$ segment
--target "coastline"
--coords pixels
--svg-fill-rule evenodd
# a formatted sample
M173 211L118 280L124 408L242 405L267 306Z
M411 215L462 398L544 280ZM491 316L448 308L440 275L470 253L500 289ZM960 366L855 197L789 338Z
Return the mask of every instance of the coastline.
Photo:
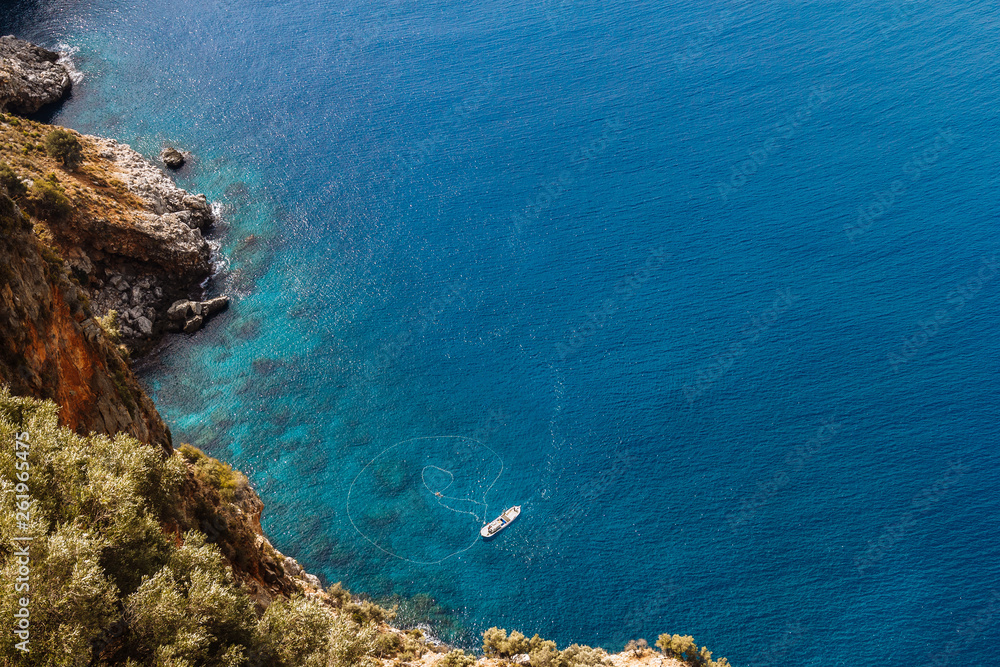
M66 169L34 141L61 129L5 113L0 121L6 139L1 158L28 189L47 182L66 198L68 209L60 215L34 215L31 222L16 210L7 214L21 230L17 250L24 263L50 267L43 276L37 271L24 283L26 297L34 290L49 290L53 296L39 302L38 310L70 304L67 318L53 321L42 312L33 329L47 328L62 341L61 352L73 351L70 367L86 365L101 379L110 378L117 390L102 388L80 397L80 381L65 365L55 376L43 369L53 355L37 354L39 384L17 388L19 393L56 402L63 424L78 431L114 435L126 431L147 444L159 445L168 457L182 457L187 473L179 503L179 519L163 528L182 544L187 531L196 528L217 546L261 612L277 600L301 596L335 609L365 601L322 589L319 579L305 571L299 563L275 550L259 525L265 505L247 483L238 483L231 499L203 478L202 467L225 466L188 447L174 450L168 430L129 368L129 354L145 354L166 334L177 331L194 332L210 316L228 307L228 301L202 300L207 279L211 277L211 251L202 234L216 220L206 197L181 190L150 161L118 141L69 132L83 147L80 167ZM598 663L624 667L682 664L679 660L658 656L649 648L615 654L593 653ZM113 394L125 414L111 419L105 404L101 423L83 419L81 402L103 393ZM416 639L424 649L415 659L421 665L453 664L459 657L429 636ZM483 657L477 663L487 667L513 663L546 666L524 651L504 657ZM380 634L413 638L412 632L378 621ZM163 429L137 428L137 402L147 413L142 419ZM94 349L100 352L102 367L88 356ZM38 202L27 196L22 203L29 209ZM11 295L10 304L22 305L20 295ZM381 659L384 665L400 663L395 657ZM3 378L7 384L16 373L8 370ZM572 654L566 661L577 666Z

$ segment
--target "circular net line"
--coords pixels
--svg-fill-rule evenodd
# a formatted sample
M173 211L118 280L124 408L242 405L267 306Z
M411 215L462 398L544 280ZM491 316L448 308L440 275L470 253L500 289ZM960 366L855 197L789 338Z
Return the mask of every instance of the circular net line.
M505 470L505 464L502 458L491 448L478 440L462 436L424 436L405 440L385 448L369 461L355 477L348 490L346 508L349 521L356 532L378 550L392 557L411 563L423 565L437 565L472 548L479 540L478 530L468 545L436 560L420 560L403 556L379 543L357 526L351 511L351 498L358 480L380 459L392 450L413 443L434 440L454 440L473 443L489 451L500 464L500 469L482 493L482 499L444 495L454 482L454 474L451 470L432 464L425 465L421 468L420 476L423 486L439 506L458 514L468 514L484 525L487 521L489 505L486 501L488 495ZM435 470L448 476L449 482L439 489L432 489L427 480L427 470ZM453 506L463 502L468 505L469 509L460 509ZM475 510L482 508L481 514Z

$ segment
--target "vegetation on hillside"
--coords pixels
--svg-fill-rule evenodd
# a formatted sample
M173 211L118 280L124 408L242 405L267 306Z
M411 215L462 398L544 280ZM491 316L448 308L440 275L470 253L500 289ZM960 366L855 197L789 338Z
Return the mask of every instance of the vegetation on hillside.
M145 210L145 205L118 180L112 169L113 165L99 156L99 149L91 139L75 132L0 112L0 185L5 186L11 197L23 208L45 222L59 222L60 197L52 197L53 191L67 201L71 208L66 215L70 221L94 216L127 224L137 211ZM43 200L56 200L55 217L50 217L48 202ZM34 186L40 183L44 191L35 191Z
M248 484L248 480L242 473L233 470L230 465L208 456L203 452L189 444L182 444L178 449L179 454L194 466L198 474L214 488L219 490L225 500L232 500L235 492L239 488Z
M62 128L57 128L50 131L45 137L44 144L46 152L52 157L58 160L67 170L75 171L83 159L83 152L81 144L74 134Z
M51 403L13 396L0 387L0 580L5 583L0 597L0 618L13 619L27 597L30 614L28 654L18 650L14 641L0 641L0 665L163 665L339 666L364 665L394 649L397 642L380 640L379 620L388 618L388 611L354 600L337 586L327 600L299 597L277 600L261 616L216 547L197 531L171 536L162 527L172 516L173 501L188 471L184 455L165 456L159 450L124 435L83 437L57 425L57 408ZM14 555L24 537L31 537L26 591L16 592L10 583L15 581L25 558ZM15 445L19 433L29 446L20 448Z
M519 655L527 655L530 667L594 667L612 665L604 649L574 644L560 651L554 642L540 638L537 634L530 638L517 631L508 632L502 628L492 627L483 634L483 651L486 656L508 661ZM664 657L675 659L692 667L730 667L726 657L713 662L711 653L706 647L698 647L691 636L662 634L656 643ZM653 654L645 639L631 640L625 647L624 652L641 659ZM454 656L455 667L462 656Z
M22 201L27 192L27 187L9 165L0 161L0 192L6 192L10 198L17 202Z
M65 191L54 173L50 173L46 178L35 181L31 187L28 201L32 212L39 219L52 222L64 219L72 211L72 205L66 196Z
M705 647L699 647L695 642L692 636L661 634L656 643L665 656L677 659L695 667L730 667L727 658L721 658L717 661L712 660L712 653Z
M595 667L611 664L607 653L603 649L573 644L559 652L555 642L541 638L536 634L530 639L518 631L513 631L508 635L505 629L492 627L483 634L483 651L488 657L507 658L522 654L527 654L531 667Z

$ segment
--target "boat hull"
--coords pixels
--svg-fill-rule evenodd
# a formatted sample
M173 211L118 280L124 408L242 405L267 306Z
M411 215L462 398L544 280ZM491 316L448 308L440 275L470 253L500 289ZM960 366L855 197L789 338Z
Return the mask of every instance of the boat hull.
M496 519L482 527L480 532L481 536L484 540L491 540L511 524L520 516L521 510L520 506L516 506L506 510Z

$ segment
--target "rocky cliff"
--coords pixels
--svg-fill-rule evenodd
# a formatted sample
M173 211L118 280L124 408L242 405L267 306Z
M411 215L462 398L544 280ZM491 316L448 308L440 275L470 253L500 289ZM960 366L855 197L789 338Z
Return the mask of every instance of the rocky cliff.
M171 434L129 367L129 351L145 351L164 331L190 330L229 305L226 297L199 301L203 286L212 273L211 250L202 233L215 219L207 198L181 190L160 170L127 145L0 112L0 384L15 394L54 401L60 423L80 433L129 434L172 455ZM174 504L175 516L163 529L179 538L188 530L198 529L217 545L260 609L277 597L298 594L325 597L318 580L272 547L260 528L263 504L241 475L231 489L219 489L211 472L229 468L199 453L186 459L188 474ZM0 104L23 113L59 99L69 88L57 55L11 37L0 39ZM46 139L54 132L64 133L78 144L78 153L69 164L48 148Z
M49 246L35 235L30 221L0 187L0 386L7 386L13 394L51 400L58 406L60 423L80 433L129 434L146 443L160 447L165 455L173 452L170 433L121 354L97 320L84 290L73 278L68 264ZM260 522L264 505L243 478L228 494L212 484L212 478L202 473L198 463L211 460L199 453L188 462L189 473L175 502L176 519L163 528L179 537L192 528L205 533L232 565L234 573L262 609L277 596L304 593L323 595L317 579L305 573L295 561L277 552L264 535Z
M185 322L178 323L166 315L171 305L179 300L200 299L203 284L212 272L212 252L202 232L215 222L212 210L204 195L193 195L179 188L158 169L125 144L60 129L80 143L80 158L71 170L45 150L45 139L58 128L7 114L0 117L0 159L28 189L23 208L34 213L36 231L65 258L72 273L91 300L96 313L103 316L113 309L117 312L120 338L134 352L145 352L164 332L182 329ZM39 182L56 191L68 202L61 213L41 211L31 205L31 190Z
M31 223L3 191L0 195L0 325L0 380L18 394L53 400L61 409L61 422L80 432L130 433L140 440L170 450L170 432L115 347L107 338L95 319L86 294L72 278L65 263L54 251L35 236Z
M72 85L69 73L58 61L59 54L45 49L11 36L2 36L0 40L0 111L8 110L17 113L34 113L44 106L57 102L68 93Z

